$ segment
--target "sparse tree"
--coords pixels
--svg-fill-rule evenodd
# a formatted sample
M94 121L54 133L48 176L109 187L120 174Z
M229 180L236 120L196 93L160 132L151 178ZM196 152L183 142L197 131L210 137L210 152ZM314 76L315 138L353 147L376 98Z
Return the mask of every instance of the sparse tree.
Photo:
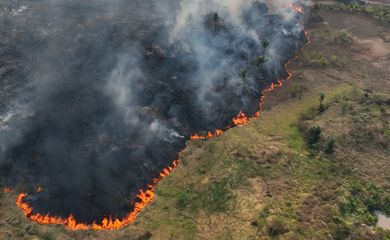
M315 3L312 9L311 14L313 16L318 16L319 11L320 9L320 5L317 3Z
M263 50L263 54L265 57L266 49L268 48L269 44L269 42L265 40L263 40L262 43Z
M336 141L333 137L330 137L328 140L328 142L326 146L325 151L328 154L332 154L334 151L334 149Z
M247 75L247 70L246 69L242 69L240 72L240 76L242 79L246 79Z
M256 59L256 61L257 67L261 68L260 67L260 66L268 61L268 58L267 57L263 55L264 56L258 56Z
M314 146L317 142L318 143L321 137L321 135L322 131L320 127L316 126L315 127L311 127L308 132L307 139L307 141L310 146Z
M214 23L214 31L217 31L218 24L219 18L219 16L217 12L215 12L214 15L213 19Z
M325 111L326 109L324 103L325 98L325 94L323 93L321 93L320 96L319 101L320 103L319 108L319 112L321 113Z

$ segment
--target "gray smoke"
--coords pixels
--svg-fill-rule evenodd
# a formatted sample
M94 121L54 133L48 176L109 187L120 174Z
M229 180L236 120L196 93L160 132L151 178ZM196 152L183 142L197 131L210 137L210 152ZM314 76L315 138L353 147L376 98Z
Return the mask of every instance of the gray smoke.
M0 177L7 186L23 185L30 190L28 201L37 213L66 217L72 213L78 222L89 223L110 216L121 218L132 209L139 189L144 189L159 172L177 158L192 133L203 133L227 127L240 110L251 116L257 111L262 88L286 76L283 66L306 41L301 23L301 16L286 5L286 1L224 0L132 0L95 0L87 1L65 0L8 0L0 2L0 80ZM33 191L39 185L45 190L39 193ZM302 0L289 2L302 5Z

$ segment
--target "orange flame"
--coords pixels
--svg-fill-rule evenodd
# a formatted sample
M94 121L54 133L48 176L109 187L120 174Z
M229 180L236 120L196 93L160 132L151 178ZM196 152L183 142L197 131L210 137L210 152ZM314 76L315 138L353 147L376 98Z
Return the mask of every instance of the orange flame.
M191 135L190 139L193 140L199 140L208 139L221 136L222 135L224 131L219 129L217 129L214 133L210 131L206 134L208 135L203 135L195 134ZM239 112L237 116L232 119L232 122L234 126L247 125L249 122L249 117L247 117L242 111L240 112ZM232 126L228 126L227 129L228 129Z
M290 3L286 3L285 6L289 8L295 12L301 14L305 13L304 12L304 8L302 6L293 4L294 3L288 2Z
M287 77L283 80L278 80L277 83L278 84L272 83L271 86L266 89L262 91L260 99L259 110L255 115L255 117L260 117L260 114L263 110L265 100L267 93L271 92L277 88L279 88L283 86L283 82L286 81L290 80L293 76L293 74L288 70L288 66L291 62L291 61L295 59L298 54L297 54L285 64L284 68L287 73ZM307 43L301 48L299 52L300 52L309 45L311 44L311 39L308 35L308 33L306 30L304 33L307 40Z
M246 113L240 112L239 113L235 118L234 117L232 121L235 126L246 125L249 123L249 118L244 114Z
M169 166L162 171L159 178L153 178L152 184L148 185L147 190L140 190L136 197L140 200L135 203L133 210L127 216L122 219L114 219L111 217L105 218L99 223L94 222L90 225L77 222L72 214L67 218L63 218L51 216L48 214L44 215L37 213L33 213L33 209L29 204L24 202L24 199L29 195L25 193L19 194L16 201L17 206L20 208L27 218L40 224L64 225L70 230L86 230L90 229L97 230L108 230L119 229L125 226L134 222L137 216L155 197L155 186L160 182L162 178L168 176L179 163L176 159L171 166Z
M7 187L4 187L3 191L5 192L3 193L8 193L12 192L12 189Z
M165 177L170 174L179 163L177 159L171 165L161 171L159 178L154 178L152 182L146 190L140 190L137 196L139 200L134 206L133 210L127 216L122 219L112 219L111 217L103 219L100 224L95 223L89 225L77 222L71 214L68 218L61 218L48 215L42 215L37 213L33 213L33 210L31 206L23 201L29 194L24 193L20 193L16 201L17 206L20 208L27 218L40 224L64 225L70 230L86 230L90 229L97 230L108 230L119 229L134 222L137 216L155 197L155 186ZM291 61L290 59L285 65L285 69L288 74L287 78L283 80L278 80L277 84L273 84L268 88L262 91L262 95L260 99L259 111L255 113L253 117L259 117L264 105L266 94L283 85L283 81L291 79L293 75L287 68ZM237 126L249 123L249 118L242 112L240 112L237 117L233 119L233 123ZM191 139L205 139L219 136L224 132L221 130L216 130L214 134L212 132L208 132L207 136L193 135L192 134ZM308 36L306 30L305 32L307 43L302 47L301 51L312 42ZM7 188L3 189L6 191Z
M189 137L193 140L208 139L215 137L218 137L222 135L223 131L219 129L218 129L213 133L210 131L204 136L196 134L191 135L191 137Z

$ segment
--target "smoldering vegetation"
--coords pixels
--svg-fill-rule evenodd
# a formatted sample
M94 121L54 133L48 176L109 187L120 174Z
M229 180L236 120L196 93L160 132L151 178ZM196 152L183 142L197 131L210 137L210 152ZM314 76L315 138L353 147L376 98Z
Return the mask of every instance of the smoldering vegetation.
M155 1L95 0L91 1L53 0L16 1L8 0L0 2L0 144L0 170L1 184L13 187L20 184L31 191L27 200L37 213L66 217L72 214L77 221L85 223L99 222L103 217L112 216L120 219L133 209L139 189L144 189L159 172L177 158L192 133L201 133L225 128L241 110L250 116L257 111L262 88L286 76L284 65L306 41L299 15L279 1L264 2L248 0L213 1L195 0L163 0ZM36 186L42 186L43 192L35 192Z

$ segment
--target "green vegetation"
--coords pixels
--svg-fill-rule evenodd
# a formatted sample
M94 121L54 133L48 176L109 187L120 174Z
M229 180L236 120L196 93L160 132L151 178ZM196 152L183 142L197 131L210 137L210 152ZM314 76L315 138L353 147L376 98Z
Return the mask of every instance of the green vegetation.
M40 238L42 240L54 240L55 239L52 234L48 233L45 233L41 235Z
M259 68L260 66L268 61L268 58L264 55L262 56L258 56L256 59L256 63Z
M247 70L246 69L242 69L240 72L240 77L245 80L247 76Z
M321 135L322 131L320 127L316 126L315 127L311 127L308 132L307 137L308 144L311 146L315 146L314 145L319 142Z
M289 230L287 225L283 219L281 218L276 218L269 220L267 223L267 232L268 232L270 236L275 236L283 234L288 232Z
M179 192L176 196L176 208L179 210L185 210L187 207L193 211L197 211L201 209L205 210L210 213L222 212L227 210L230 202L233 198L230 188L228 179L224 179L224 180L212 182L199 191L195 191L188 189Z
M328 154L332 154L334 151L334 149L336 141L333 137L330 137L328 140L325 150L326 153Z
M227 211L229 202L233 197L230 188L228 180L225 179L221 181L215 181L210 184L199 194L200 200L203 206L207 211L211 213Z
M294 87L291 93L291 97L294 98L298 98L296 99L301 100L303 96L305 91L307 91L307 87L303 85L297 85L299 86L294 86Z
M352 40L352 35L344 30L333 30L329 28L319 31L314 31L313 33L313 37L315 37L319 39L328 43L335 44L340 44L344 46L348 46L352 45L353 39Z
M303 51L305 52L301 52L298 56L298 61L302 62L303 64L315 67L327 67L331 66L340 67L345 67L348 63L348 61L346 57L342 57L335 55L337 54L328 55L320 52L312 51Z
M321 93L320 95L319 102L319 112L321 113L325 111L326 109L324 102L325 98L325 94Z
M377 20L384 23L390 23L390 10L386 8L380 7L378 7L371 5L366 6L361 4L355 3L351 3L353 4L339 4L327 6L329 10L338 10L345 11L351 13L364 14Z
M330 45L313 44L297 59L305 65L295 77L294 82L286 81L283 88L269 95L260 118L251 120L248 125L230 129L217 138L189 142L187 147L181 154L179 167L169 176L158 183L156 198L139 216L136 222L119 232L120 236L110 232L68 233L60 227L50 229L54 234L48 234L52 239L59 240L81 239L85 240L118 239L176 239L180 240L205 239L341 239L354 240L366 239L385 240L390 239L390 231L376 227L376 210L390 214L390 167L388 163L390 140L389 115L389 94L366 90L353 80L362 73L348 74L352 68L342 68L348 63L347 58L336 55L332 61L332 51L324 51L330 46L341 48L350 44L352 39L349 33L338 31L318 33L318 39ZM381 90L382 84L366 72L362 81L367 81L367 86L378 84L374 89ZM20 224L13 230L19 234L26 218L20 217ZM39 226L37 236L39 240L48 228ZM15 197L8 200L3 196L4 205L13 206ZM247 78L247 71L243 68L237 75L243 79ZM309 67L336 67L328 71L318 69ZM32 240L26 236L18 235L16 239ZM261 57L260 65L266 61L265 51ZM352 50L344 47L343 52ZM343 72L342 77L336 74ZM12 214L19 211L13 209Z
M390 128L386 128L384 131L384 135L385 139L390 140Z

